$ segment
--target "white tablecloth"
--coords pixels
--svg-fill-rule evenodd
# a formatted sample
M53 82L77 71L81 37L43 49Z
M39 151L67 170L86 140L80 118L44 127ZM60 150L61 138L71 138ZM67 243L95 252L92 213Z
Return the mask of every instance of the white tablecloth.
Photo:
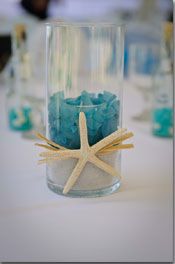
M134 150L124 150L122 154L122 185L119 191L112 195L100 198L65 198L54 193L47 188L45 177L45 167L37 164L39 150L34 145L34 141L23 139L19 133L10 131L7 126L5 112L5 88L0 86L0 149L1 153L0 164L0 261L75 261L105 261L122 262L133 261L138 262L145 261L172 261L172 217L173 211L172 207L173 183L172 169L173 159L172 155L173 151L172 140L153 137L150 132L149 124L133 121L132 116L140 111L142 102L139 95L126 81L124 91L124 99L123 126L134 132L135 136L133 140L135 145Z

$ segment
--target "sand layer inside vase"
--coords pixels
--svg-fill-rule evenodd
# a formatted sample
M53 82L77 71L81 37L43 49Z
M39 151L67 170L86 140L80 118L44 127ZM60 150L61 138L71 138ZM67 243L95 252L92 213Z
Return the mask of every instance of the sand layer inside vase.
M92 190L101 189L112 185L120 179L118 177L114 177L101 170L95 166L91 163L87 163L85 167L77 181L73 187L72 190ZM70 176L73 170L76 165L77 161L76 159L68 159L70 160L58 161L54 161L49 165L47 165L47 179L52 181L55 184L61 188L65 186L66 182ZM117 152L116 153L112 153L105 156L99 158L106 162L112 166L118 171L120 172L120 154L121 153Z

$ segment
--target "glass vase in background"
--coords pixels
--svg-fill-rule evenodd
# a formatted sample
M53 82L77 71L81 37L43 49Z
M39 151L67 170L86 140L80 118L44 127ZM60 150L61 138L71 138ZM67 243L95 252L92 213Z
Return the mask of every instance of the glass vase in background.
M153 91L154 91L152 111L152 131L155 136L166 137L173 137L173 44L172 46L173 40L173 24L170 22L166 22L164 26L164 32L161 45L161 52L160 50L161 59L159 67L158 67L153 79Z
M129 47L128 77L129 81L133 86L140 94L143 102L143 107L140 112L137 115L133 116L133 119L139 121L149 121L150 123L151 117L151 109L152 87L152 79L158 66L160 54L160 48L158 44L156 43L132 43Z
M122 90L123 68L124 44L124 27L109 23L70 23L56 22L46 24L46 37L47 47L46 51L47 69L47 85L46 108L46 136L54 142L59 144L69 149L76 149L80 148L79 126L78 123L79 113L84 112L86 117L88 134L88 138L90 146L96 143L122 126ZM87 163L79 178L70 191L65 195L76 197L91 197L100 196L112 193L118 189L120 185L120 181L119 177L114 177L101 170L90 163ZM47 164L47 184L50 189L59 194L63 194L63 189L77 162L74 158L66 160L57 160ZM121 153L118 151L100 158L108 163L119 171L121 166Z
M7 87L8 87L6 99L6 103L8 122L9 128L14 131L20 131L23 137L29 139L36 139L35 132L36 131L43 133L44 129L44 118L43 116L44 100L36 96L37 84L33 78L32 69L31 57L28 48L27 27L23 24L16 24L12 33L12 57L11 61L7 70Z
M7 98L6 98L8 122L10 129L17 131L28 131L32 129L33 125L31 116L32 112L31 106L25 95L28 88L29 82L31 76L30 59L27 48L27 35L26 28L24 24L16 24L12 33L12 57L10 65L8 68L8 77L7 75L8 85Z

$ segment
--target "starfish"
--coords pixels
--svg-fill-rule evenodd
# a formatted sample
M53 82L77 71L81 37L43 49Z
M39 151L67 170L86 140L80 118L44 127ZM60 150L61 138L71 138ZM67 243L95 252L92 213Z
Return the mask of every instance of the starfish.
M115 177L121 178L121 176L119 172L111 166L105 162L100 159L97 155L102 155L110 153L112 151L118 150L124 148L130 148L134 146L131 144L119 144L124 140L134 135L131 133L121 134L127 130L123 128L119 129L90 147L88 137L86 119L84 112L80 112L79 117L79 122L80 144L80 149L67 149L47 139L39 133L37 135L40 139L45 140L49 145L49 146L41 144L35 144L37 145L49 149L49 151L41 152L40 156L46 158L40 161L40 163L48 162L55 160L62 160L72 158L79 159L75 167L65 185L63 190L63 194L67 194L76 182L85 166L88 161L93 164L102 170Z

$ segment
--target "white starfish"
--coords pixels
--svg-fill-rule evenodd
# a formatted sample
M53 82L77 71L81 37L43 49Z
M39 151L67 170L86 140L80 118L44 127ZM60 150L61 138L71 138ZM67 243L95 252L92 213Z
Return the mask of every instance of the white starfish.
M111 143L117 139L115 138L121 137L121 133L127 129L121 129L111 134L103 139L92 146L89 145L88 138L86 120L85 114L82 112L80 112L79 117L79 121L80 143L80 149L71 150L69 149L64 149L57 151L58 150L47 151L40 154L40 156L44 157L47 159L42 161L44 161L48 162L50 158L50 160L61 160L69 158L74 158L78 159L78 161L71 175L67 181L65 186L63 190L63 194L67 194L72 187L76 182L87 162L91 162L92 163L109 174L113 176L118 176L120 179L120 173L111 166L97 157L96 154L102 149Z

